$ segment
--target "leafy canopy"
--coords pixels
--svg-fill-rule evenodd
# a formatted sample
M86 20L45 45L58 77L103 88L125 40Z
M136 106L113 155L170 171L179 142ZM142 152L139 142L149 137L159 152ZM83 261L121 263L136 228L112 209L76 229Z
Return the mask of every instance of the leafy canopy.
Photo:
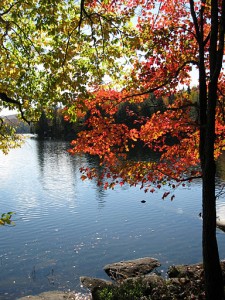
M109 12L105 6L93 7L90 2L85 9L83 3L70 0L66 1L20 0L2 0L0 10L0 109L18 109L23 120L30 121L36 121L44 109L50 116L56 105L69 106L78 97L87 96L87 91L100 83L106 75L115 74L115 80L119 75L122 65L121 59L126 51L130 51L121 44L122 29L126 31L129 40L133 35L129 36L132 29L128 21L130 17L114 12ZM6 126L3 118L0 127L1 133L0 137L1 149L7 150L12 146L9 141L14 132Z

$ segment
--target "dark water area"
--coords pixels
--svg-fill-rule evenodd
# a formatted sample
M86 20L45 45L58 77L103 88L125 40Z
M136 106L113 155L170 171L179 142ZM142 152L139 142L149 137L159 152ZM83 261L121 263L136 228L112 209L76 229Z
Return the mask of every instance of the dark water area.
M70 145L66 142L52 141L38 141L34 139L27 139L22 148L13 150L6 156L0 153L0 183L1 212L15 211L16 227L0 227L0 300L15 299L24 295L35 294L50 290L71 290L82 291L78 277L85 275L108 279L103 270L105 264L118 261L148 256L158 258L162 265L159 269L164 276L169 265L196 263L202 260L201 249L201 228L202 222L199 216L201 209L201 181L197 181L183 188L178 188L174 201L162 200L163 190L146 194L139 187L133 188L125 186L106 191L101 187L97 187L95 181L81 181L79 169L82 166L92 166L97 162L85 156L70 156L66 151ZM218 167L218 180L221 188L225 181L225 156L220 159ZM218 229L217 234L221 258L225 258L225 234ZM218 201L218 214L221 219L225 219L225 198L223 194ZM140 202L145 199L145 203Z

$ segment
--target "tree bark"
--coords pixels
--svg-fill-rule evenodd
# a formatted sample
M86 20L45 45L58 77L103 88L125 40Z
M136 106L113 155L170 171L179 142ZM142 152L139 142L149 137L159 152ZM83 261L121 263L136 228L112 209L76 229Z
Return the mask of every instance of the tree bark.
M203 62L205 58L204 56L203 25L200 34L199 42L199 71L200 87L199 91L200 119L200 156L203 179L202 178L203 190L202 194L203 218L202 242L203 244L203 260L205 280L206 299L211 300L224 300L224 288L217 241L216 236L216 197L215 193L216 181L216 166L214 156L215 132L215 123L216 113L217 95L218 79L222 66L224 43L224 28L225 0L222 1L222 14L220 22L220 29L218 19L219 15L218 8L218 0L211 1L211 23L210 46L209 52L210 74L210 80L207 90L205 67Z
M215 185L215 162L213 157L209 158L207 157L205 165L203 172L203 240L203 260L205 279L205 283L206 299L211 300L220 300L225 299L224 296L223 284L222 273L221 269L217 242L216 235L216 208ZM206 155L209 150L206 142Z
M216 166L214 158L215 123L215 116L216 94L217 93L216 88L215 89L212 84L209 86L208 97L207 124L201 124L200 145L205 145L201 149L202 181L203 188L202 191L203 224L202 234L203 260L205 279L205 283L206 299L211 300L220 300L225 299L224 297L222 273L220 265L219 253L216 236L216 203L215 186Z
M202 133L200 136L200 144L205 146L201 148L201 159L202 173L203 177L202 182L203 187L202 191L203 223L202 237L203 249L203 260L205 280L206 299L211 300L220 300L224 299L224 291L222 273L216 236L216 197L215 193L216 177L216 165L214 157L215 129L216 106L217 98L217 84L212 80L209 85L207 96L207 119L205 124L201 124L201 129Z

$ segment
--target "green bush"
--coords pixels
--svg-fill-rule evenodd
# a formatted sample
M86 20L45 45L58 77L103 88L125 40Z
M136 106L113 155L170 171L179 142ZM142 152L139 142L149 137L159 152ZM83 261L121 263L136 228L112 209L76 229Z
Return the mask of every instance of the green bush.
M119 285L108 286L100 290L98 290L94 298L92 299L97 300L139 300L143 298L143 299L148 300L146 299L151 299L149 295L150 293L150 289L141 280L134 282L132 280L126 282Z

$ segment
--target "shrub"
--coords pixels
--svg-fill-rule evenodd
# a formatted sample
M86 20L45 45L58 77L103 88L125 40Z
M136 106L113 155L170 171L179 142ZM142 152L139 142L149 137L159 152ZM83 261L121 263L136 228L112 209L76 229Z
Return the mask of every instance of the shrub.
M142 282L141 278L140 280L136 281L135 282L131 280L123 283L119 285L108 286L100 290L98 290L94 298L92 299L97 300L137 300L144 299L146 300L151 299L149 295L150 294L150 290L148 286Z

